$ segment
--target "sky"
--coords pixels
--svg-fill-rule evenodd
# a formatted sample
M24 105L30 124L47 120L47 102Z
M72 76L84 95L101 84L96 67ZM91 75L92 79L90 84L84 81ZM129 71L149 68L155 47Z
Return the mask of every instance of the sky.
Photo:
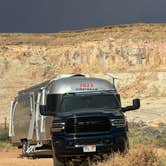
M0 0L0 32L4 32L37 33L52 33L67 30L76 30L86 28L91 28L105 26L122 24L135 23L166 23L166 0Z

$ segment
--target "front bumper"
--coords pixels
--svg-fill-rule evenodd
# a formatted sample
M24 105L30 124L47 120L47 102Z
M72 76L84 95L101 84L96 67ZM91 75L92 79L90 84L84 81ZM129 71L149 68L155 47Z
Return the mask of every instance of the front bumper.
M127 136L126 132L122 132L120 133L112 134L92 135L76 136L76 135L65 137L67 136L52 136L52 141L53 149L54 153L58 156L64 157L79 156L83 156L97 154L109 153L113 151L115 145L116 146L117 141L119 143L123 143L126 141L127 137ZM95 145L96 147L96 151L94 152L83 152L83 146L86 145Z

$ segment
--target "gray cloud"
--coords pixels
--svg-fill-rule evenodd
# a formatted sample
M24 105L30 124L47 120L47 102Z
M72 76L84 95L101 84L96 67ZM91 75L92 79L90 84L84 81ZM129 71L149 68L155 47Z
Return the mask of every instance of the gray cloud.
M92 27L96 27L108 25L122 24L143 22L148 23L166 23L166 9L165 11L166 4L166 0L0 0L0 32L32 32L36 33L43 32L56 32L66 30L78 29Z

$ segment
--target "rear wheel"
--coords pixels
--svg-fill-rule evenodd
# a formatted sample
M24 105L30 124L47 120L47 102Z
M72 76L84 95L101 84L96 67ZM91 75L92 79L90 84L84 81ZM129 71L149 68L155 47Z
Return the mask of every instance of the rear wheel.
M23 140L22 143L22 154L23 158L25 156L27 156L28 142L25 140Z

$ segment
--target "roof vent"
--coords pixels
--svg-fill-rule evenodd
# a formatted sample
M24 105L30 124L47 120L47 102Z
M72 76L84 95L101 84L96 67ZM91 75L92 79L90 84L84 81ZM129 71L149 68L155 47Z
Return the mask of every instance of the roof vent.
M89 75L79 74L63 74L58 76L54 79L50 81L57 80L63 78L77 77L89 77Z
M86 75L82 74L74 74L70 77L86 77Z

